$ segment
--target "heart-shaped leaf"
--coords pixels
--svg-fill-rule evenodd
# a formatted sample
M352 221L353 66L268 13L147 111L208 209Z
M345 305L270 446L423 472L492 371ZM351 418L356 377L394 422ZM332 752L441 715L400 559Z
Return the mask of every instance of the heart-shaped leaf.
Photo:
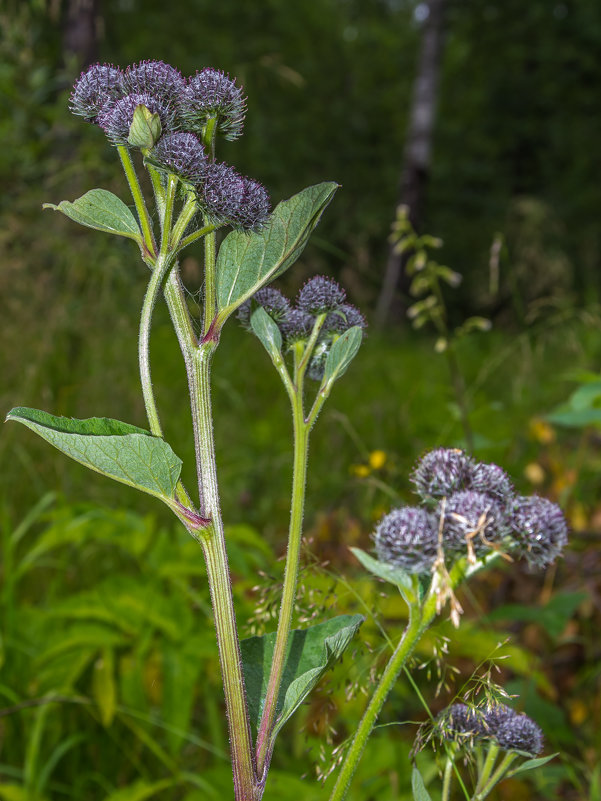
M356 326L343 333L332 345L326 359L323 383L326 385L330 385L340 377L346 370L348 366L357 353L362 341L363 335L362 327Z
M132 213L122 200L112 193L106 190L97 188L89 191L79 198L72 202L64 200L57 205L49 203L43 204L43 208L48 208L61 212L74 221L85 226L132 239L139 243L141 242L141 235L139 227Z
M232 312L264 285L272 281L292 265L302 252L312 231L317 225L324 210L331 200L338 186L331 181L306 188L289 199L280 203L274 210L263 229L257 232L232 231L224 240L220 247L217 262L217 284L218 320L221 325Z
M276 358L281 353L282 343L282 338L281 333L277 325L264 308L258 307L251 315L250 323L253 331L272 358Z
M343 653L355 635L364 619L361 615L342 615L304 630L293 630L291 634L276 710L276 720L271 736L272 742L284 724L314 688L327 670ZM252 724L258 727L263 707L271 666L276 634L272 633L261 637L254 637L241 641L241 647L247 696Z
M138 427L108 418L92 418L81 420L55 416L39 410L22 407L18 407L10 411L6 419L22 423L65 454L95 471L167 501L172 499L180 475L182 462L165 441Z

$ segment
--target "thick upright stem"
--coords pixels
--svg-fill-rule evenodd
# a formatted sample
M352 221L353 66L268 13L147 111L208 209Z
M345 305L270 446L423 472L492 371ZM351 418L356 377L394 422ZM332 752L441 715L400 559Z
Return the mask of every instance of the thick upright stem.
M215 317L217 309L216 302L216 236L214 231L207 234L204 239L204 304L203 335L206 336L210 329ZM205 228L209 225L208 219L205 219Z
M156 247L149 214L147 209L146 204L134 166L128 149L123 146L118 146L118 151L124 171L138 215L142 231L145 247L151 257L155 255Z
M257 780L253 746L247 708L242 666L219 499L216 471L210 393L210 365L215 343L211 342L197 348L194 360L193 403L196 426L204 502L203 515L211 521L202 540L213 607L224 690L232 756L235 795L236 801L254 801L261 797Z
M291 513L287 553L282 598L270 675L266 693L265 703L257 737L257 768L259 777L263 776L270 760L270 736L275 718L278 698L284 666L294 607L299 566L307 466L309 433L309 429L304 419L301 385L292 397L294 433L294 460Z

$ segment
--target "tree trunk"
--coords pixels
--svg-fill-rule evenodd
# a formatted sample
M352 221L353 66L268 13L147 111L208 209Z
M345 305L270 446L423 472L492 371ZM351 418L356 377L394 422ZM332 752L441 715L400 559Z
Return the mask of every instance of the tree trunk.
M427 0L428 15L423 24L422 42L414 88L399 188L399 204L409 206L409 218L419 233L425 191L431 165L431 147L436 109L436 101L443 47L445 6L446 0ZM376 325L384 326L390 313L401 277L403 263L401 255L394 252L394 248L390 245L383 283L376 309Z
M69 63L69 58L75 57L81 70L98 60L98 48L100 13L100 0L67 0L63 20L63 50L66 62Z

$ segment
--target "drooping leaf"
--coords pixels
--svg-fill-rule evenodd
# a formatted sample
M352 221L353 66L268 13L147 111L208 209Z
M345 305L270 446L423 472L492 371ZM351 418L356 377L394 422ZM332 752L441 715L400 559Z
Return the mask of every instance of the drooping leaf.
M357 353L362 341L363 335L361 327L355 326L344 333L333 343L326 359L323 382L330 385L340 377L346 370L350 363Z
M374 575L400 588L407 590L412 590L413 584L411 576L401 568L379 561L364 551L353 546L350 550L360 562L364 568Z
M414 801L431 801L431 797L427 790L422 775L415 765L412 772L412 788Z
M272 741L284 724L314 688L330 666L341 656L355 635L364 618L360 615L342 615L304 630L294 630L291 634L276 710L276 721L272 735ZM261 637L254 637L241 641L241 647L247 696L252 724L257 727L262 713L275 643L275 632Z
M9 412L6 419L22 423L65 454L84 465L104 475L165 500L172 499L181 470L182 462L165 441L138 427L108 418L92 418L81 420L55 416L39 410L17 407Z
M57 205L49 203L43 204L43 208L59 211L77 223L98 230L129 238L141 243L141 235L139 227L132 213L122 200L109 191L97 188L89 191L73 202L64 200Z
M217 262L217 293L219 322L223 323L232 312L264 285L272 281L292 265L302 252L312 231L318 223L323 212L331 200L338 185L332 182L325 182L307 188L289 199L277 205L261 232L232 231L224 240L220 247Z
M271 357L275 358L281 353L282 343L282 337L278 326L264 308L259 307L252 313L250 321L252 330L263 345Z
M114 652L112 648L106 647L102 649L94 666L92 677L92 691L93 697L98 707L101 722L104 727L109 727L113 720L116 709L116 688L114 664Z

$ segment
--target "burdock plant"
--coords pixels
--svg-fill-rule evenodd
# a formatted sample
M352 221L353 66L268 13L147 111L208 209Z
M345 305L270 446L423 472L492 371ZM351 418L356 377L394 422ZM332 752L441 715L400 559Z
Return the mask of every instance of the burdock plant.
M304 285L293 303L270 284L296 261L338 187L329 181L305 189L272 209L264 186L215 158L219 136L233 141L242 135L247 103L241 88L220 70L204 69L187 78L162 61L145 61L122 69L106 64L94 65L81 75L71 94L71 111L99 129L116 149L130 189L135 212L112 192L95 188L75 200L46 205L82 225L133 240L148 271L148 284L141 308L138 344L140 378L149 429L102 417L77 420L19 406L8 414L81 464L163 501L202 548L206 563L226 705L236 801L259 801L263 795L277 734L354 637L363 619L360 615L342 615L297 632L291 628L300 556L309 436L321 409L360 347L366 323L360 311L348 303L344 290L329 277L315 276ZM370 571L398 586L409 607L409 625L380 681L353 740L347 749L331 799L343 799L385 697L425 629L449 601L455 623L461 611L453 591L462 580L499 556L522 555L533 565L544 566L554 560L565 543L565 524L560 511L547 500L515 498L511 483L500 467L477 464L464 452L439 449L424 457L413 475L422 505L393 510L375 531L376 558L357 550L356 555ZM239 641L217 482L211 403L211 366L224 325L233 315L261 341L280 377L291 405L294 453L290 527L277 632ZM187 375L195 448L197 494L185 487L180 478L182 463L165 438L152 382L149 346L154 307L161 296L167 304ZM179 270L179 258L188 245L203 240L204 268L201 312L198 319L188 305ZM133 156L138 151L152 187L151 211L147 206Z

